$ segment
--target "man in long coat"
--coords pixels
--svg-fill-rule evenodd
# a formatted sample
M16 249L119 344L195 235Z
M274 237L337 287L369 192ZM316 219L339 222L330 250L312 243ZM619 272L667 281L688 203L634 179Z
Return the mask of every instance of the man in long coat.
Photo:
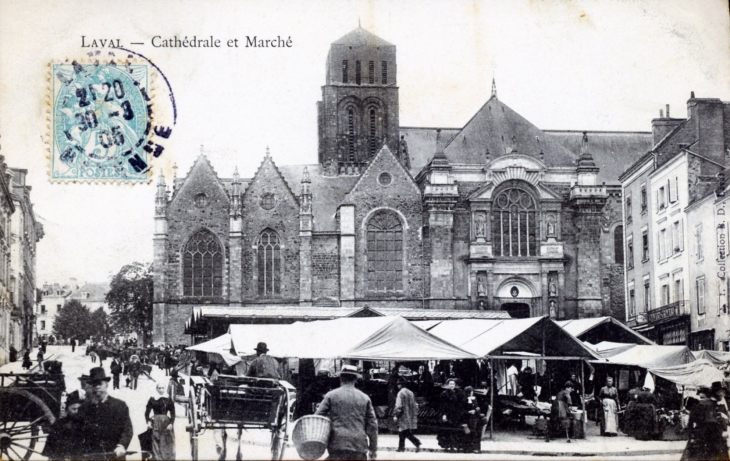
M111 378L107 377L102 366L90 369L89 382L93 390L91 394L80 408L80 415L84 422L84 453L101 457L101 454L114 453L114 459L123 459L133 436L133 430L128 408L125 402L108 395L108 384Z
M405 381L399 380L397 384L399 390L396 397L394 416L394 421L397 422L399 434L399 445L397 451L402 452L405 450L405 441L407 437L416 448L417 453L421 444L420 440L413 435L412 431L417 428L418 407L416 403L414 394L406 385Z
M330 460L364 460L376 458L377 449L378 429L377 420L372 402L367 395L355 388L355 383L358 376L356 367L349 365L343 365L340 375L340 387L327 393L317 410L316 415L328 417L332 423L330 436L327 448Z

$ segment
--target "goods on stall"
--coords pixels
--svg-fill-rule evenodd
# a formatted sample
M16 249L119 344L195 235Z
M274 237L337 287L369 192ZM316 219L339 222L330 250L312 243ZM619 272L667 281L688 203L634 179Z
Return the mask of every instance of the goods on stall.
M326 417L314 415L308 415L301 418L294 423L292 434L292 439L296 449L300 457L305 460L314 460L320 458L327 449L331 428L331 421Z

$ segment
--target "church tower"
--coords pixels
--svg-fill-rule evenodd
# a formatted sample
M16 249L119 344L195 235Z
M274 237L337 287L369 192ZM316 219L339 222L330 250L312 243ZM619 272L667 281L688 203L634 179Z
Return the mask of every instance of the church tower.
M318 151L319 161L327 175L360 174L385 143L394 152L398 151L399 118L398 89L396 85L396 47L362 28L358 27L332 44L327 58L326 83L322 88L322 100L317 103L318 115L319 147Z

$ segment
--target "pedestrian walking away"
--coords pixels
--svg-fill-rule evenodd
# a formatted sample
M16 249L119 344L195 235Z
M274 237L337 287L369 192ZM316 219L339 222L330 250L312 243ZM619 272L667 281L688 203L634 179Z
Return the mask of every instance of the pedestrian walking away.
M75 350L77 343L75 339L71 339L70 343L72 352L73 354L75 351Z
M120 389L120 375L122 371L122 367L117 357L114 357L110 365L110 371L112 375L113 379L113 389Z
M27 349L24 352L23 357L22 368L26 369L27 370L31 368L32 367L32 363L30 355L30 351L31 350Z
M416 448L417 453L420 449L421 441L413 435L412 431L417 429L418 406L415 400L415 396L403 379L399 379L397 383L398 391L396 398L393 420L397 423L399 438L399 443L397 451L401 452L405 450L405 440L408 439Z
M37 358L39 369L43 370L44 353L42 348L39 348L36 358Z
M84 422L84 453L88 455L93 454L100 457L113 453L114 459L124 459L128 447L133 435L133 430L128 408L125 402L108 395L108 384L111 378L107 377L102 367L95 367L90 370L89 381L92 391L80 409L80 415Z
M259 342L256 348L257 357L250 364L248 372L248 376L253 377L276 379L282 379L279 370L279 364L277 360L266 354L268 350L266 342Z
M145 418L149 428L153 430L152 439L152 447L154 459L159 460L175 460L175 438L174 434L175 406L173 401L167 393L167 384L162 382L157 384L156 389L157 394L148 400L145 412Z
M317 410L316 415L328 417L331 421L331 433L328 443L328 460L364 460L377 458L378 426L374 408L370 399L367 395L355 388L355 384L358 378L357 368L351 365L344 365L340 373L340 387L327 393Z

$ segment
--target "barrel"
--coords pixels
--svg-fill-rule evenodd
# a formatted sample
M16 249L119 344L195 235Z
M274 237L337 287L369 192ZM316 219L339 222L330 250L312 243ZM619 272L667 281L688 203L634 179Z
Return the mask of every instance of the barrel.
M300 457L305 460L314 460L320 458L326 451L331 428L331 423L329 419L323 416L309 415L296 420L292 432L292 439L296 449Z

